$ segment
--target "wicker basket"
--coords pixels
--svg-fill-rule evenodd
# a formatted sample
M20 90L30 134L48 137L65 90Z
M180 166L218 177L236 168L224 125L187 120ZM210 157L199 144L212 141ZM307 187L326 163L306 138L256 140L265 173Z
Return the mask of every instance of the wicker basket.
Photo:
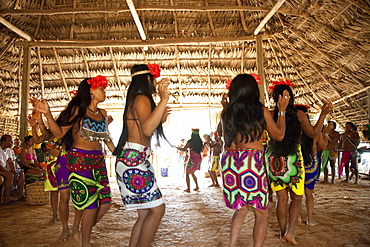
M45 192L44 189L44 183L43 181L41 182L36 182L26 185L26 196L27 194L26 200L27 204L32 205L43 205L48 204L49 200L49 192Z

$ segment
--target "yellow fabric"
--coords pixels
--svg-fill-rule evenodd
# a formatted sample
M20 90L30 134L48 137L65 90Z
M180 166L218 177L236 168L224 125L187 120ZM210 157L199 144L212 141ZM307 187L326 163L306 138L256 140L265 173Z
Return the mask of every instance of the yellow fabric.
M31 147L34 149L40 149L41 147L41 143L37 144L36 144ZM29 130L27 134L27 135L31 135L32 137L33 133L32 135L32 130ZM38 136L41 136L42 135L41 131L39 131L37 132Z

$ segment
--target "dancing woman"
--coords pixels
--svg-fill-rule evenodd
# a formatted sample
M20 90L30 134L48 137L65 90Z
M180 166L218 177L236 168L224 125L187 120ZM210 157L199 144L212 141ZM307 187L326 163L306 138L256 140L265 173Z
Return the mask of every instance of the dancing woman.
M191 139L188 140L186 144L183 148L179 147L176 148L181 151L186 151L189 149L190 156L185 168L186 170L186 179L187 189L183 191L190 193L190 179L189 175L191 175L192 176L196 186L194 190L195 191L199 191L199 185L198 187L197 177L195 176L195 172L196 170L200 170L200 166L202 162L202 157L201 153L203 150L203 143L199 135L199 129L192 129Z
M114 152L117 156L116 165L116 174L122 200L125 206L126 210L137 210L138 214L138 218L132 229L129 246L131 247L140 246L150 246L153 240L165 211L165 205L161 192L157 186L154 174L154 170L149 160L151 152L151 139L154 132L158 142L159 137L164 137L162 123L167 120L168 110L166 106L169 96L168 87L169 83L169 79L163 79L157 83L156 78L160 76L160 70L158 65L154 64L143 65L136 65L131 68L131 74L132 80L127 92L126 103L123 118L123 130L118 144ZM160 102L156 106L151 94L156 93L157 85L160 98Z
M262 144L263 135L265 128L269 132L270 136L278 140L282 140L285 130L285 109L289 101L289 96L287 92L280 96L278 102L279 116L276 124L267 108L266 108L259 102L260 96L258 85L254 76L247 74L240 74L232 80L228 95L229 102L224 109L221 115L221 119L225 146L221 161L221 166L223 181L223 189L224 199L227 207L235 210L232 217L230 239L229 246L236 246L245 217L248 212L248 206L252 207L255 217L255 222L253 230L253 246L263 246L267 229L268 189L266 169L263 163L264 148Z
M81 246L90 246L90 240L92 228L103 216L107 212L111 206L111 195L109 183L102 145L103 141L112 152L114 149L114 145L111 140L107 127L107 114L105 110L98 108L98 104L106 100L105 89L109 83L104 76L96 76L96 77L84 79L80 84L76 95L69 103L59 116L60 122L55 121L45 100L35 102L35 107L46 116L51 133L57 138L63 138L67 146L71 146L68 155L69 184L71 191L71 196L73 204L76 209L84 212L81 225Z
M309 137L314 138L319 134L326 116L332 109L332 104L325 104L322 109L320 116L315 126L312 126L304 112L295 108L294 103L294 97L291 88L287 84L282 84L273 86L273 98L276 103L284 92L289 92L290 100L286 110L286 117L287 127L283 141L271 140L265 154L265 158L269 168L269 175L272 189L277 192L277 200L276 213L280 230L280 240L284 242L287 241L293 244L297 244L294 235L294 231L301 209L302 198L304 193L305 170L304 168L300 146L300 138L302 130ZM289 219L287 227L287 215L288 193L290 194L291 200L289 207ZM278 119L279 115L279 111L276 107L273 113L274 119Z

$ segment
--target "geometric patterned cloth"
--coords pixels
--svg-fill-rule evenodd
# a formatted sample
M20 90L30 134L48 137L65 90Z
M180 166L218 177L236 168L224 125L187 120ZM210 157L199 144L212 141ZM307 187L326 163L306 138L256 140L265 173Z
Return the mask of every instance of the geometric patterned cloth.
M125 206L125 210L131 210L153 208L164 204L162 194L157 185L154 173L154 170L149 160L151 149L148 147L135 143L126 142L121 152L117 157L116 162L116 171L117 183L119 187L121 198Z
M268 166L268 174L270 179L271 187L274 191L279 191L289 187L296 195L303 195L304 193L305 170L304 168L300 145L297 145L297 149L296 153L291 155L285 156L274 156L269 146L266 150L265 157L266 162Z
M104 154L102 150L84 150L76 148L71 148L68 155L68 163L67 167L70 173L69 177L69 181L71 197L74 206L77 210L92 209L98 208L101 205L111 203L111 193L107 171L105 163Z
M221 164L223 183L223 193L226 206L232 209L240 209L247 205L247 203L254 208L261 210L268 210L268 184L266 170L263 161L264 152L261 150L248 149L242 150L228 150L226 149L222 155Z

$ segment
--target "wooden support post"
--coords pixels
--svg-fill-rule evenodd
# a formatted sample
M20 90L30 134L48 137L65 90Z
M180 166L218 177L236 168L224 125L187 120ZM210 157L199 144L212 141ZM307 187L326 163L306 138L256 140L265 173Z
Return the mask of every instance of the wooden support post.
M368 120L370 124L370 88L368 88L367 93L368 98L367 102L368 108Z
M27 120L28 110L29 94L30 64L31 60L29 43L25 41L23 48L24 52L23 59L23 66L22 83L21 87L20 114L20 126L19 137L20 137L22 141L27 134L28 127Z
M265 80L263 62L263 54L262 37L259 33L257 36L256 42L257 60L257 73L261 78L261 85L259 85L260 93L260 100L263 104L264 102L269 109L270 107L270 103L269 101L267 89L265 84Z
M209 47L208 68L208 106L210 129L212 130L211 110L211 66L212 48L210 43Z

